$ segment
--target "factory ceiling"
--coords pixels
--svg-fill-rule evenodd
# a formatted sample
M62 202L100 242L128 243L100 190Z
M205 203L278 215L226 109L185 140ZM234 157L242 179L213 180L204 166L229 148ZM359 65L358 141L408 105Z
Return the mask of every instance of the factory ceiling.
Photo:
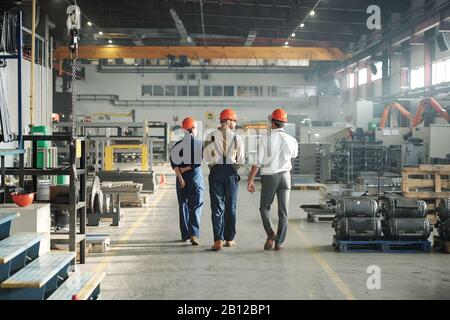
M105 45L111 39L115 45L140 46L203 46L283 46L288 39L291 47L329 47L338 48L345 52L352 48L352 43L357 42L371 33L366 24L368 17L367 8L372 5L378 5L381 9L381 17L383 25L387 25L393 16L406 13L410 10L410 0L232 0L77 0L83 14L82 42L86 45ZM65 37L65 11L69 1L65 0L37 0L41 10L49 15L50 19L56 25L55 36L61 45ZM30 6L30 1L10 1L21 2L23 7ZM314 7L314 16L309 15ZM295 29L295 37L291 35ZM88 21L93 22L89 27ZM300 27L303 21L305 25Z

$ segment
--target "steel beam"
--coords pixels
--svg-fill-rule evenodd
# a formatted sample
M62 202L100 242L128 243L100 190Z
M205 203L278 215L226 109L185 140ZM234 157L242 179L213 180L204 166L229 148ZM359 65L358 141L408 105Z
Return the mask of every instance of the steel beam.
M150 59L165 58L170 55L175 56L185 55L190 59L198 59L202 58L207 59L221 58L230 59L253 59L257 58L264 59L308 60L319 60L323 61L336 60L344 60L344 55L340 49L334 48L300 47L196 47L167 47L145 46L136 47L114 46L80 46L78 56L79 59L92 59L145 58ZM69 51L67 47L59 47L54 51L54 56L57 61L61 61L69 58Z

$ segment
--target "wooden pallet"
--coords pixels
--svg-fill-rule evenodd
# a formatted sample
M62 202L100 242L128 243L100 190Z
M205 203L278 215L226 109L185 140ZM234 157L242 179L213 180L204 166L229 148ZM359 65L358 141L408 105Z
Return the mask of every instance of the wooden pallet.
M64 244L55 244L57 245L53 246L52 250L57 251L64 251L68 252L69 250L69 246ZM91 254L93 253L93 248L91 244L86 244L86 249L85 254L86 252L86 258ZM80 249L78 245L77 247L76 254L76 258L77 262L80 262Z
M446 253L450 253L450 241L440 239L439 236L434 236L433 239L433 247L437 249L441 252Z
M395 253L431 253L431 241L389 241L385 240L367 241L351 241L337 240L334 235L333 240L333 246L337 251L342 252L372 252Z
M291 188L292 190L311 191L317 191L322 189L325 188L325 185L321 184L299 184L295 185L292 185Z
M403 196L409 198L425 199L438 201L441 199L450 198L450 165L420 165L415 167L406 167L402 169L402 188Z
M95 253L104 253L109 250L110 246L110 236L106 234L90 234L92 235L87 235L86 240L86 242L92 245L92 252Z
M331 222L334 220L335 216L334 214L312 214L308 213L307 216L307 221L310 222L316 222L314 223L323 222Z

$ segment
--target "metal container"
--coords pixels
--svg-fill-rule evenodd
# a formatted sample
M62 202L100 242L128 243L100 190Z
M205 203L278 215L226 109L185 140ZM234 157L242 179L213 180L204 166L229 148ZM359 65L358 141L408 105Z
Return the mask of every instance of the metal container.
M64 210L62 211L55 211L55 227L56 231L66 231L68 228L69 230L69 212L68 210Z
M447 220L450 216L450 199L444 199L439 203L438 210L438 215L441 221L443 221Z
M385 212L386 218L390 219L391 218L426 218L427 213L428 211L426 202L422 200L408 199L390 199L385 202L384 210Z
M378 212L378 202L372 199L366 199L362 198L360 199L342 199L338 201L337 208L337 217L376 217Z
M380 218L369 218L351 217L353 218L341 218L336 220L333 224L335 231L337 239L342 240L376 240L380 238L382 230Z
M50 201L50 192L51 180L38 180L37 185L37 194L36 199L39 201Z
M450 219L448 219L444 221L440 221L438 224L438 231L439 235L442 240L450 241Z
M391 218L393 219L384 220L382 224L383 232L387 239L392 240L407 240L412 241L427 240L429 237L433 229L430 223L427 219L413 218L400 219L396 218Z

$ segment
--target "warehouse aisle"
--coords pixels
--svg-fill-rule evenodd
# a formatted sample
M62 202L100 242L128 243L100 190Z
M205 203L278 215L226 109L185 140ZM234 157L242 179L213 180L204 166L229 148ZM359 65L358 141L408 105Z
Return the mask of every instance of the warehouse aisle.
M103 299L309 299L442 299L450 297L450 267L447 256L442 254L393 254L359 253L342 254L334 252L331 246L332 232L330 223L308 224L298 206L304 203L314 203L318 197L317 192L292 191L291 200L290 224L284 252L263 252L265 237L258 213L259 194L251 195L245 189L245 180L241 184L238 203L238 223L237 248L226 248L221 252L211 252L212 236L208 192L206 196L201 229L201 244L198 248L179 241L178 216L175 190L174 177L168 177L168 184L162 186L152 197L152 205L148 208L126 209L120 228L109 227L91 228L89 233L111 233L112 249L105 255L93 255L88 258L88 264L81 267L87 270L106 271L107 275L102 286ZM378 265L381 269L381 290L368 290L366 283L368 276L367 267L371 265Z

